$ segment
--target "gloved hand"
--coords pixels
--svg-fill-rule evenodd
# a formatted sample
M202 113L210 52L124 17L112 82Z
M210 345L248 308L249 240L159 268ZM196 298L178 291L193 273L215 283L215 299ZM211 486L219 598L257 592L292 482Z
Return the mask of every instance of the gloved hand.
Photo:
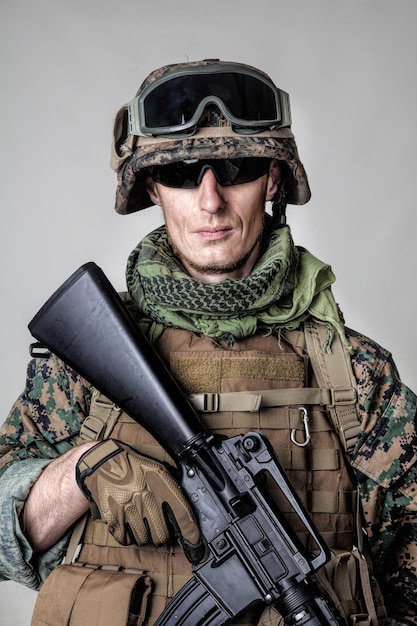
M96 445L81 456L76 467L76 478L79 486L91 503L95 504L98 510L96 515L108 523L109 531L120 544L127 545L134 543L141 545L151 542L156 546L166 544L174 533L184 550L187 559L194 564L200 562L204 555L205 547L191 508L180 487L167 467L152 458L142 455L126 444L113 439L108 439Z

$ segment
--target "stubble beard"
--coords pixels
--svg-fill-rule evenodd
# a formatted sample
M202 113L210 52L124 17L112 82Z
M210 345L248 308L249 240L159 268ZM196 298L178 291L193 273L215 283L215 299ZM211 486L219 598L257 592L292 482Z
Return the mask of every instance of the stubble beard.
M168 231L167 233L169 242L175 254L178 258L183 266L191 268L200 274L206 274L219 275L236 271L242 268L247 262L257 247L261 250L261 245L265 223L265 217L263 220L257 236L252 247L242 256L236 259L232 259L227 262L219 262L200 264L184 256L177 248L171 239Z
M236 271L240 269L244 266L259 243L259 239L258 238L253 247L243 256L239 258L230 260L229 262L224 262L200 264L180 255L178 250L173 246L174 251L179 258L182 264L191 268L200 274L210 274L219 275Z

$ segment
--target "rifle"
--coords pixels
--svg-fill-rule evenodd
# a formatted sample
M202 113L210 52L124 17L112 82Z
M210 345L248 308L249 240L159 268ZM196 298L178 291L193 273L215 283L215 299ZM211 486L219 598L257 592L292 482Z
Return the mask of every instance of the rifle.
M192 505L202 534L209 548L209 558L193 567L193 576L174 597L158 619L155 626L221 626L255 604L274 604L284 617L286 624L297 626L337 625L343 623L335 610L309 577L329 560L329 551L301 503L266 437L253 431L230 438L222 438L205 430L198 415L154 349L138 328L116 291L98 266L91 262L79 268L51 297L30 322L29 330L41 344L32 344L34 352L41 345L52 351L151 433L174 459L180 471L180 484ZM264 484L265 474L272 478L317 545L317 555L308 553L269 497Z

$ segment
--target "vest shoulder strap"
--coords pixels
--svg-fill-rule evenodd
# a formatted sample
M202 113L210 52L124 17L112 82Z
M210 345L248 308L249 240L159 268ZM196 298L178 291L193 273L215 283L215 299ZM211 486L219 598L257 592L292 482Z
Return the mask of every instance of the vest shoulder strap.
M99 441L108 438L121 413L121 409L112 402L105 395L93 390L89 415L85 419L81 427L80 434L81 438L85 441Z
M312 366L319 387L330 390L331 400L327 407L334 426L347 453L351 453L355 445L360 429L357 387L357 383L354 375L350 356L338 333L334 335L331 351L325 351L323 347L326 342L328 329L326 324L310 319L304 323L305 331L306 347Z

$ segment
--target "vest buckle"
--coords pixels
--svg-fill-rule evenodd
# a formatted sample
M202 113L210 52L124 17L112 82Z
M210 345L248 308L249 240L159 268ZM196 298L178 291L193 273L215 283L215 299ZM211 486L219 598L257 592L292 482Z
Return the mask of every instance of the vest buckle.
M203 396L203 411L206 412L218 412L219 408L219 394L217 393L204 393Z
M328 406L332 408L338 405L355 405L357 401L357 391L352 387L340 387L336 388L330 388L330 403Z

